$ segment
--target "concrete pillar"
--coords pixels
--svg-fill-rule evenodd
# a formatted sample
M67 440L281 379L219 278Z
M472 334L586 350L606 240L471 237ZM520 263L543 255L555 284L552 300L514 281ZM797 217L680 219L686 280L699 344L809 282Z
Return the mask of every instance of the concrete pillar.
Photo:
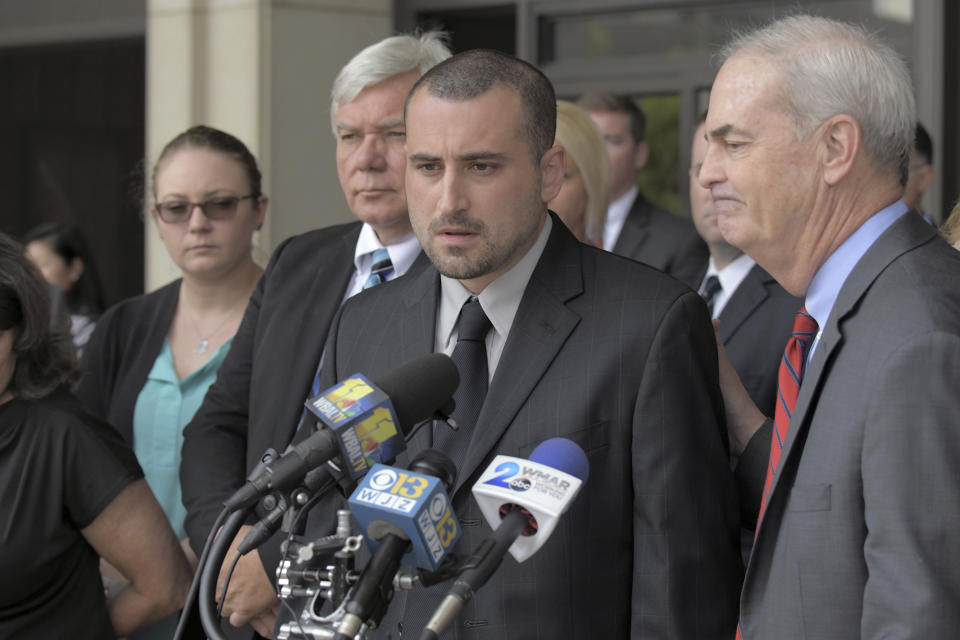
M390 0L147 0L147 110L146 153L151 168L164 144L178 133L195 124L205 124L226 130L244 141L258 159L264 178L264 192L271 198L267 219L256 243L255 256L263 264L276 244L294 234L351 219L337 180L334 156L334 142L329 123L329 93L334 77L345 62L361 48L390 34L392 21ZM151 220L145 227L145 289L150 291L180 275L170 260Z

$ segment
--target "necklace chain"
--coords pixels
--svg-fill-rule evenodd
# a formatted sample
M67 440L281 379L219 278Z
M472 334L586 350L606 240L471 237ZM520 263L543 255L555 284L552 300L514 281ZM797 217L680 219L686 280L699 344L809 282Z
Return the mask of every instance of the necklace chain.
M195 354L202 355L208 352L209 344L209 339L219 332L236 313L236 308L232 309L216 327L205 336L201 333L199 324L194 316L193 320L194 330L200 339L193 351Z

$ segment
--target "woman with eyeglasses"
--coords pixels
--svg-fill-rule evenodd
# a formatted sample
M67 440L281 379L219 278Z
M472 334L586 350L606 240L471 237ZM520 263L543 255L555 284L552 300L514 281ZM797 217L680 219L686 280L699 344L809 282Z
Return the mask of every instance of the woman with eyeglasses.
M0 638L66 638L100 640L123 636L182 607L190 582L190 568L131 451L108 424L89 415L66 387L76 372L67 334L50 331L48 287L38 270L25 257L23 247L0 232L0 571ZM108 601L100 579L98 555L110 561L130 581Z
M153 292L122 302L104 313L85 351L77 393L90 410L114 425L135 451L150 486L187 551L179 475L183 428L197 411L225 356L262 270L252 258L252 235L264 222L268 201L261 191L261 175L255 159L243 143L230 134L205 126L196 126L175 137L162 150L151 175L152 219L168 252L183 277ZM171 619L132 638L171 638L176 621Z

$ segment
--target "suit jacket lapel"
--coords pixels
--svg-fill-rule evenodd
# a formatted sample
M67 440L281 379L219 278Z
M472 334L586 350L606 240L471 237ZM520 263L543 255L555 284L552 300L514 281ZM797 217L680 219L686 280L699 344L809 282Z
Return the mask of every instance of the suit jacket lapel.
M549 240L526 288L478 420L477 426L457 481L457 490L465 484L494 447L540 380L581 318L566 307L566 302L583 291L579 245L567 229L555 218Z
M434 351L436 327L436 319L440 293L439 273L430 264L415 274L412 267L407 288L402 294L404 313L396 315L399 322L399 336L400 362L405 362ZM417 262L429 260L421 253Z
M286 430L285 437L287 442L293 436L305 401L309 393L325 344L328 332L345 293L354 269L353 257L360 229L359 225L355 232L345 235L339 243L330 248L330 252L322 264L330 267L318 269L306 297L312 301L306 308L297 331L291 338L297 349L288 371L283 374L284 379L294 381L310 381L307 387L301 387L296 384L286 384L285 415L280 417L280 428Z
M393 335L398 338L393 342L398 350L397 357L389 359L398 363L404 363L435 350L436 316L439 303L440 287L439 274L422 252L418 262L422 259L426 261L418 274L413 267L406 277L407 285L400 295L402 313L392 315L391 319L395 322ZM433 446L433 429L438 428L449 428L442 425L437 426L431 421L419 425L407 444L408 451L401 452L395 463L403 468L409 466L410 458L410 451L418 452Z
M649 234L649 216L646 211L646 201L642 194L638 194L625 220L621 231L614 245L613 252L619 255L633 256L646 241Z
M766 283L774 280L758 265L754 265L750 271L734 292L723 309L719 317L720 322L719 333L721 340L725 343L731 338L744 321L748 319L754 311L769 295Z
M882 234L856 265L844 283L825 326L822 330L820 340L805 372L797 401L781 456L779 468L771 486L770 504L774 500L784 468L793 462L802 450L802 446L795 446L809 427L811 411L815 408L820 389L829 371L829 363L843 342L843 324L845 319L855 312L858 303L874 281L897 257L927 241L936 234L935 230L918 216L909 213L904 215Z

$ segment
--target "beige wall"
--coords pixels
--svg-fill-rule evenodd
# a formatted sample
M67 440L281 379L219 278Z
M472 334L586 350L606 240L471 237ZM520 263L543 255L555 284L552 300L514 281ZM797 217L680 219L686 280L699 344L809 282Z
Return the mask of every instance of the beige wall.
M390 0L147 0L147 156L152 163L167 140L192 125L202 123L224 129L244 140L259 160L264 176L264 191L271 197L267 220L257 240L257 258L263 263L277 244L292 234L351 219L336 177L333 137L329 125L329 89L338 70L355 52L389 34L392 22ZM179 276L151 224L146 226L145 289L149 291Z

